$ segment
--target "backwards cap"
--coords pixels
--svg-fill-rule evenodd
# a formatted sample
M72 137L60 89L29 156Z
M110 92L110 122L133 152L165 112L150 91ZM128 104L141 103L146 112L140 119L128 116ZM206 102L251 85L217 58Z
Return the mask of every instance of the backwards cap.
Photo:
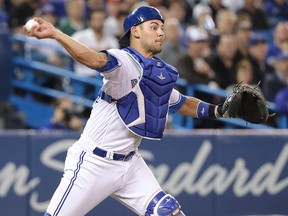
M164 20L159 10L154 7L148 6L143 6L136 9L132 12L125 18L124 23L123 25L125 34L121 37L119 41L121 45L123 48L129 46L130 44L130 38L129 40L130 34L130 29L134 26L138 25L146 21L155 19L162 20L160 21L164 22Z

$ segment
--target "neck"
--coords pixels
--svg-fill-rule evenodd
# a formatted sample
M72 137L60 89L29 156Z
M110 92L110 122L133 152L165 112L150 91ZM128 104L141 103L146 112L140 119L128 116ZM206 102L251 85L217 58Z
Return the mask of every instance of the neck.
M70 17L69 20L71 24L77 26L81 26L83 23L82 18L81 20L78 16L77 18L75 17Z
M151 52L143 48L143 47L132 43L130 46L131 47L136 50L143 56L146 58L152 58L154 55L155 54Z
M233 62L231 59L228 59L222 56L220 56L220 58L222 62L225 66L226 68L230 68L232 66Z
M92 29L95 34L97 39L100 40L103 36L103 32L100 30L98 30Z

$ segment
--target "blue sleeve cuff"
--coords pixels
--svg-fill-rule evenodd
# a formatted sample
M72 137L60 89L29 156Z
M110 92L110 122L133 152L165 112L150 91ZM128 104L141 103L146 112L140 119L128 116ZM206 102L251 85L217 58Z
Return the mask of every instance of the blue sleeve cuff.
M170 106L169 111L171 113L175 113L181 108L184 103L186 99L186 97L182 95L181 96L178 102L177 103Z
M104 51L99 51L105 53L106 53L108 57L108 61L106 63L103 67L97 69L98 72L102 73L107 72L105 73L110 72L112 71L118 67L119 67L119 64L117 58L116 58L112 55L106 50L102 50Z

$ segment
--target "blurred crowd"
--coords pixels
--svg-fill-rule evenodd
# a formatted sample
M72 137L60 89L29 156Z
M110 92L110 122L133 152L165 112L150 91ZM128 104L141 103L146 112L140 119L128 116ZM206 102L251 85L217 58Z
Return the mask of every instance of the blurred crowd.
M216 89L224 89L231 93L234 85L241 82L257 86L268 101L275 102L278 113L288 113L287 99L288 93L288 0L282 0L167 0L83 0L0 0L0 26L7 26L12 34L21 34L26 21L32 17L39 16L49 21L62 31L79 41L96 50L115 48L121 48L118 40L123 34L123 21L126 15L139 6L144 5L150 5L158 8L164 17L165 25L166 39L163 50L159 55L163 60L177 68L181 77L189 84L204 84ZM67 66L67 60L57 52L27 43L25 51L27 57L48 63L56 66L63 67ZM92 77L97 76L97 71L88 68L74 61L71 69L80 76ZM45 39L40 42L48 46L60 46L53 40ZM217 98L208 98L200 93L199 98L211 102L217 102Z

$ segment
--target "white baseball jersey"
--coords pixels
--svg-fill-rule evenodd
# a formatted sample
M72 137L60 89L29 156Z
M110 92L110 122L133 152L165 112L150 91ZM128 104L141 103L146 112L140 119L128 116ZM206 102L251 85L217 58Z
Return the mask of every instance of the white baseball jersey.
M128 130L118 114L116 104L107 102L101 99L99 99L94 102L91 115L79 140L69 149L65 163L65 172L60 184L53 197L47 210L48 215L58 215L69 216L73 215L77 216L84 215L92 209L107 197L111 195L139 215L144 215L148 204L155 194L162 189L141 156L137 152L130 161L116 161L98 156L93 154L93 150L97 147L110 152L114 152L122 154L126 154L137 149L140 143L142 138ZM112 49L107 52L116 58L118 62L110 71L103 72L103 90L117 100L132 91L132 86L131 81L135 79L139 82L142 76L142 69L139 63L129 54L122 50ZM170 103L174 105L180 102L182 95L175 89L171 92Z

